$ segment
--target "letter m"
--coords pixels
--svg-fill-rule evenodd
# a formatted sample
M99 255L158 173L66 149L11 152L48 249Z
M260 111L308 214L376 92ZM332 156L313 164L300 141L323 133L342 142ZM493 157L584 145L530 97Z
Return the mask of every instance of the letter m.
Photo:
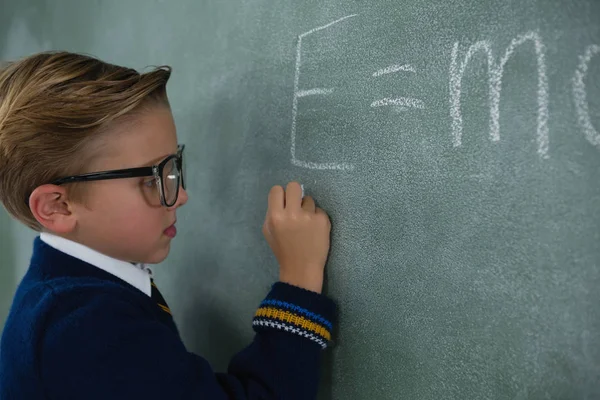
M490 43L486 41L480 41L470 46L461 63L458 63L459 41L454 44L452 52L450 70L450 113L452 120L453 145L456 147L461 145L463 124L461 112L461 88L462 80L466 67L474 54L479 51L483 51L487 57L489 84L489 97L490 117L489 124L491 141L500 141L499 108L503 74L505 65L517 47L530 40L534 45L537 62L538 82L537 98L538 102L537 125L537 152L543 158L548 158L548 86L545 61L545 48L538 33L532 31L514 38L497 64L495 63Z

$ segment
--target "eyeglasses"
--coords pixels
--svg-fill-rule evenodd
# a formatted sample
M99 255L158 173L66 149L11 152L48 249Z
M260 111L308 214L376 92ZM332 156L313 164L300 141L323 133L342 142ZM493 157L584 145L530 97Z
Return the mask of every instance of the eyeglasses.
M157 186L159 188L161 205L167 207L171 207L176 204L179 194L179 187L185 188L184 172L183 151L186 145L179 145L177 153L169 156L156 165L145 167L104 171L66 177L51 182L51 184L60 185L77 182L83 182L140 177L146 177L153 176Z

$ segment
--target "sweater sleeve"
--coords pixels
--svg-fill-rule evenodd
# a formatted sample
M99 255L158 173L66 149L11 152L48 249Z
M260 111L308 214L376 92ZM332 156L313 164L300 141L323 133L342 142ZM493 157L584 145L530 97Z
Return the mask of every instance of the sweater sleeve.
M318 385L321 356L322 352L330 341L335 313L335 305L330 299L322 295L283 283L277 282L256 312L253 322L254 329L257 333L252 344L236 355L231 361L227 375L219 373L218 378L224 387L231 388L229 394L234 398L243 398L242 391L252 390L255 386L257 393L270 393L256 398L281 399L312 399L316 397ZM265 388L263 392L258 387Z
M127 298L104 294L98 294L79 306L71 308L52 319L46 329L40 348L40 373L48 398L85 398L91 400L109 399L120 400L138 398L146 400L181 399L310 399L316 396L319 372L320 356L329 339L335 305L324 296L281 283L276 283L258 310L253 322L256 334L252 343L233 358L227 373L215 373L205 359L187 351L179 336L164 324L151 318Z

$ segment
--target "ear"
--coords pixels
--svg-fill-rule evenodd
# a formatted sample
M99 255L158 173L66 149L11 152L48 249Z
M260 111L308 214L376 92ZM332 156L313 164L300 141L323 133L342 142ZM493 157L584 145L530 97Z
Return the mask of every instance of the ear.
M52 232L59 233L68 233L74 230L76 226L77 219L68 200L67 193L65 188L57 185L46 184L36 188L30 196L29 201L30 208L35 218L43 227Z

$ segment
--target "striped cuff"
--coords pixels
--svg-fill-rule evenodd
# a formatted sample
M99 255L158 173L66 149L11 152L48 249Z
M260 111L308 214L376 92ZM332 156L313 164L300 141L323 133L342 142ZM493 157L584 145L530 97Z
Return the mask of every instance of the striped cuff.
M281 282L277 282L267 297L260 305L254 317L253 324L255 331L270 330L274 329L294 334L310 340L325 349L331 340L331 334L333 327L333 320L335 313L335 304L325 296L290 285Z

